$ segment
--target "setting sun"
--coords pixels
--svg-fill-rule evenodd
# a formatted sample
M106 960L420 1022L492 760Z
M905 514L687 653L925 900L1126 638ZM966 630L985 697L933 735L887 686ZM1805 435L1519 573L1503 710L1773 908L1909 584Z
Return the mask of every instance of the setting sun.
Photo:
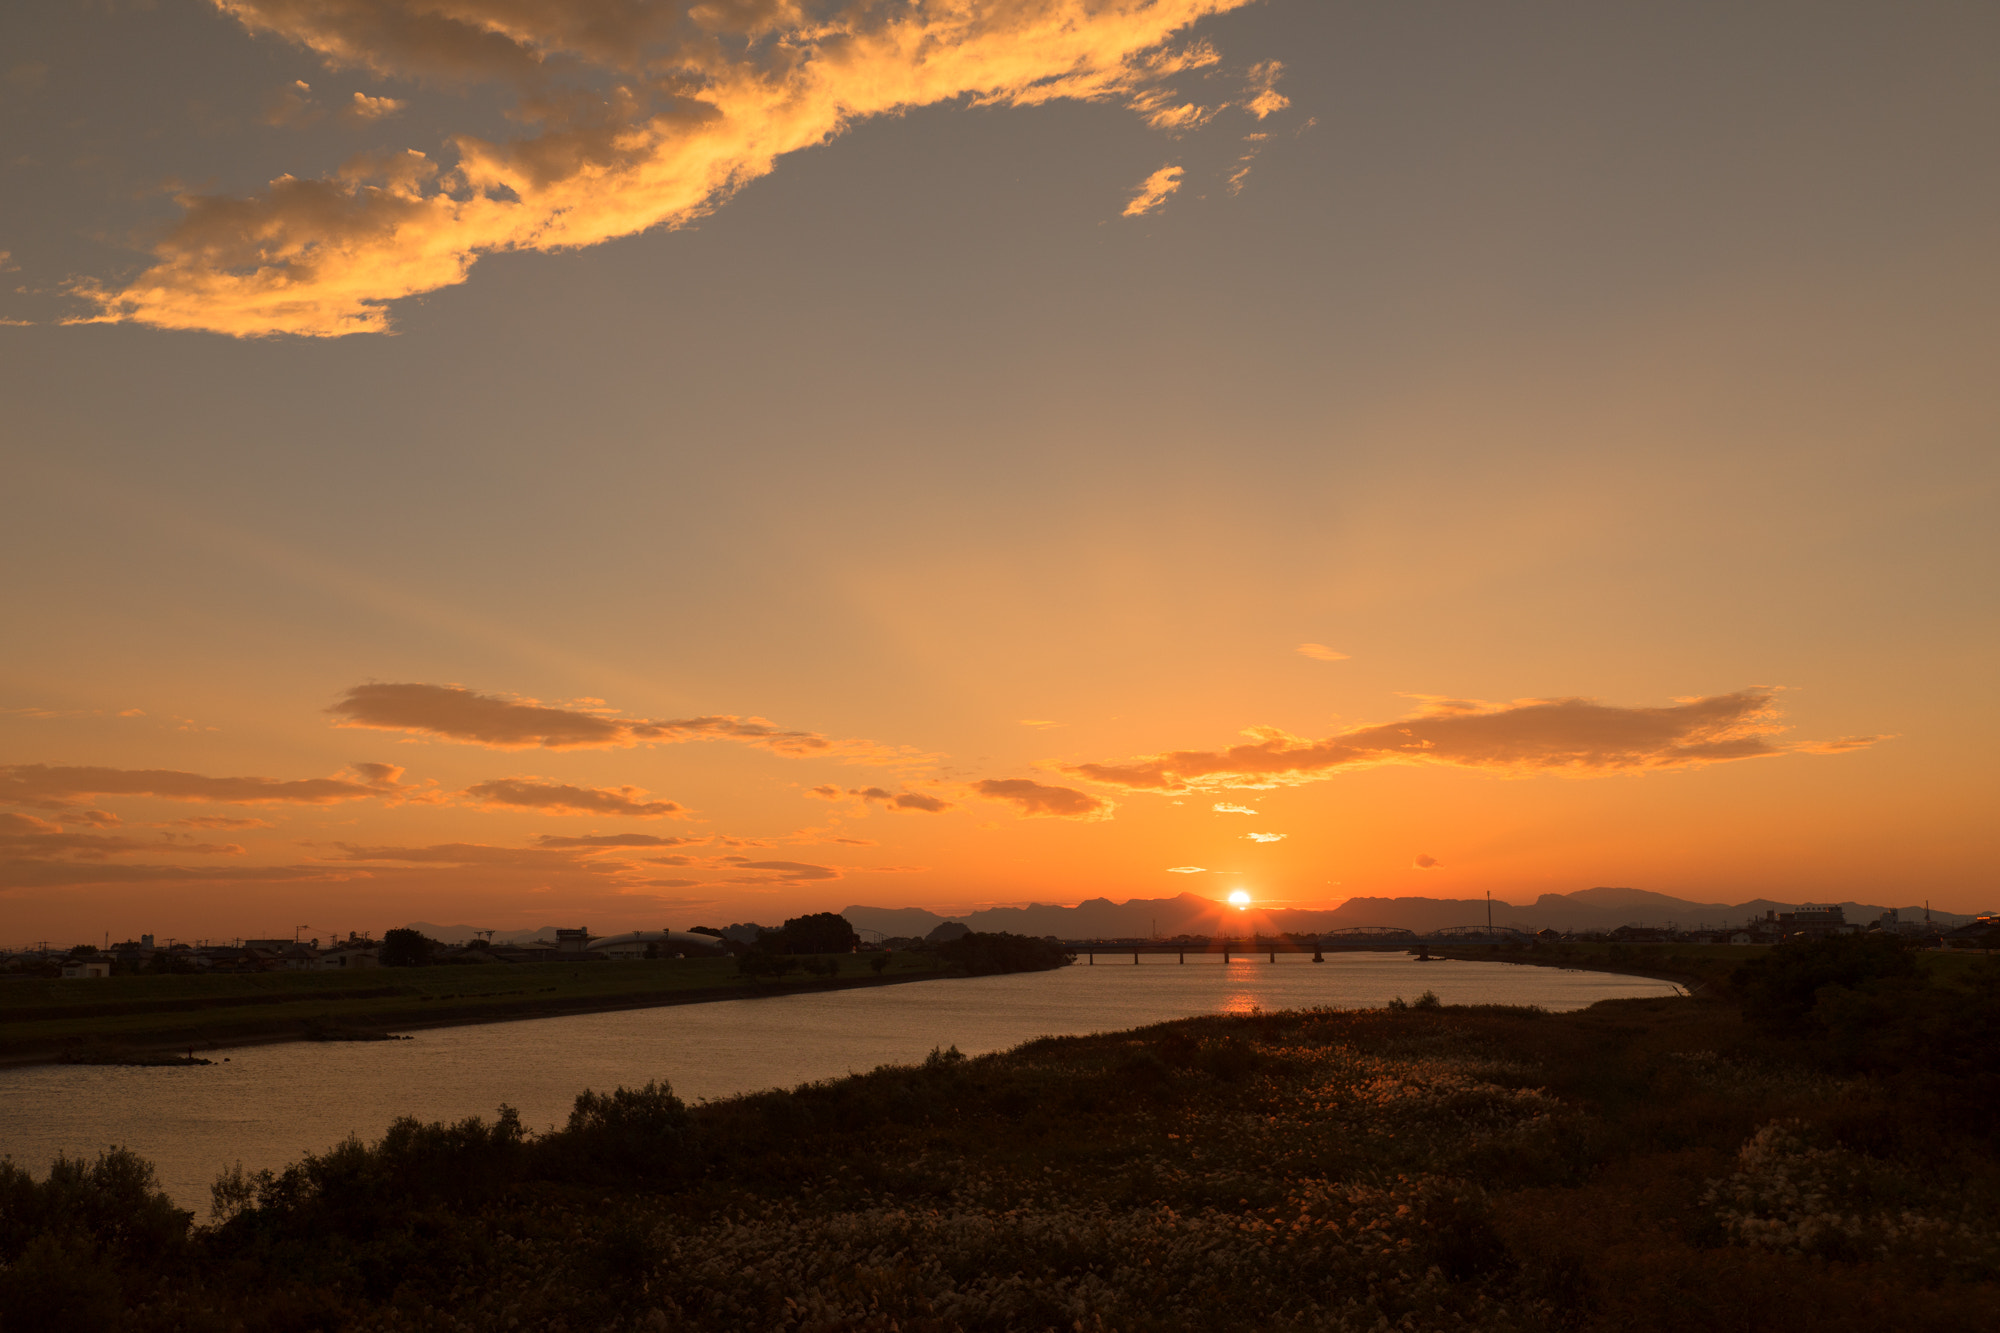
M1228 894L1227 901L1233 906L1240 910L1247 908L1251 900L1249 893L1242 889L1235 889Z

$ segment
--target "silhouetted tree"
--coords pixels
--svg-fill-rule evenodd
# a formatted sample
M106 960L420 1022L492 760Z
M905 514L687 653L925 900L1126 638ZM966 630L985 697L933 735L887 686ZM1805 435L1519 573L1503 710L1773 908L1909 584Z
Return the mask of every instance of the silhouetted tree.
M859 936L846 918L838 914L822 912L791 919L778 931L766 933L759 937L758 946L772 952L787 954L851 953L859 941Z
M431 962L438 942L430 939L414 929L397 928L387 931L378 958L382 966L392 967L424 966Z

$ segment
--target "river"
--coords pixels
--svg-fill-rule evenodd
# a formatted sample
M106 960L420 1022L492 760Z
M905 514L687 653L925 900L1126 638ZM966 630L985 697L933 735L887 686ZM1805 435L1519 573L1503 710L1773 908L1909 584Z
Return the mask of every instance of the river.
M492 1114L501 1103L515 1106L532 1129L561 1123L578 1091L665 1080L691 1102L921 1061L932 1048L956 1046L967 1055L1005 1049L1040 1036L1115 1031L1191 1015L1324 1006L1361 1009L1433 989L1445 1003L1495 1003L1573 1010L1607 998L1673 994L1672 984L1647 978L1507 964L1436 960L1420 964L1402 953L1348 953L1315 965L1300 957L1176 961L1172 955L1147 956L1141 965L1106 957L1053 972L939 981L425 1030L399 1042L268 1044L213 1052L210 1067L44 1066L0 1070L0 1153L41 1176L56 1153L89 1154L120 1144L155 1163L166 1192L205 1218L212 1179L228 1165L277 1168L353 1134L376 1138L398 1114L433 1120Z

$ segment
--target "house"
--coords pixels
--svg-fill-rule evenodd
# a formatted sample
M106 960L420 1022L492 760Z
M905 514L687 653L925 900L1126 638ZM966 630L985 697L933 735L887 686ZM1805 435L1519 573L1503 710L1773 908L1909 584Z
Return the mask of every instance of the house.
M62 963L61 976L65 979L105 978L110 976L110 964L104 961L79 960Z
M372 945L337 946L320 953L311 965L316 970L354 970L379 967L379 949Z

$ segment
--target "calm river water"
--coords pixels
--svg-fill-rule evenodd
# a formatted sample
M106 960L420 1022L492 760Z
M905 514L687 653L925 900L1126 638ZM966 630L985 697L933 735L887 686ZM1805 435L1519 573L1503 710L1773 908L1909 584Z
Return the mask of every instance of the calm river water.
M1447 1003L1503 1003L1572 1010L1608 998L1674 993L1673 985L1644 978L1494 963L1416 961L1401 953L1334 954L1321 966L1302 959L1175 962L1173 956L1148 956L1140 967L1108 958L1056 972L914 983L870 989L677 1006L419 1031L404 1042L258 1045L215 1053L213 1066L180 1068L53 1066L0 1070L0 1153L40 1175L57 1153L91 1154L108 1145L125 1145L157 1165L162 1186L180 1203L206 1217L209 1184L228 1164L275 1168L355 1134L372 1139L398 1114L433 1120L492 1114L502 1102L518 1107L531 1129L560 1123L577 1092L667 1079L685 1100L710 1099L920 1061L934 1047L956 1046L969 1055L1005 1049L1040 1036L1113 1031L1199 1014L1323 1006L1370 1008L1432 989Z

